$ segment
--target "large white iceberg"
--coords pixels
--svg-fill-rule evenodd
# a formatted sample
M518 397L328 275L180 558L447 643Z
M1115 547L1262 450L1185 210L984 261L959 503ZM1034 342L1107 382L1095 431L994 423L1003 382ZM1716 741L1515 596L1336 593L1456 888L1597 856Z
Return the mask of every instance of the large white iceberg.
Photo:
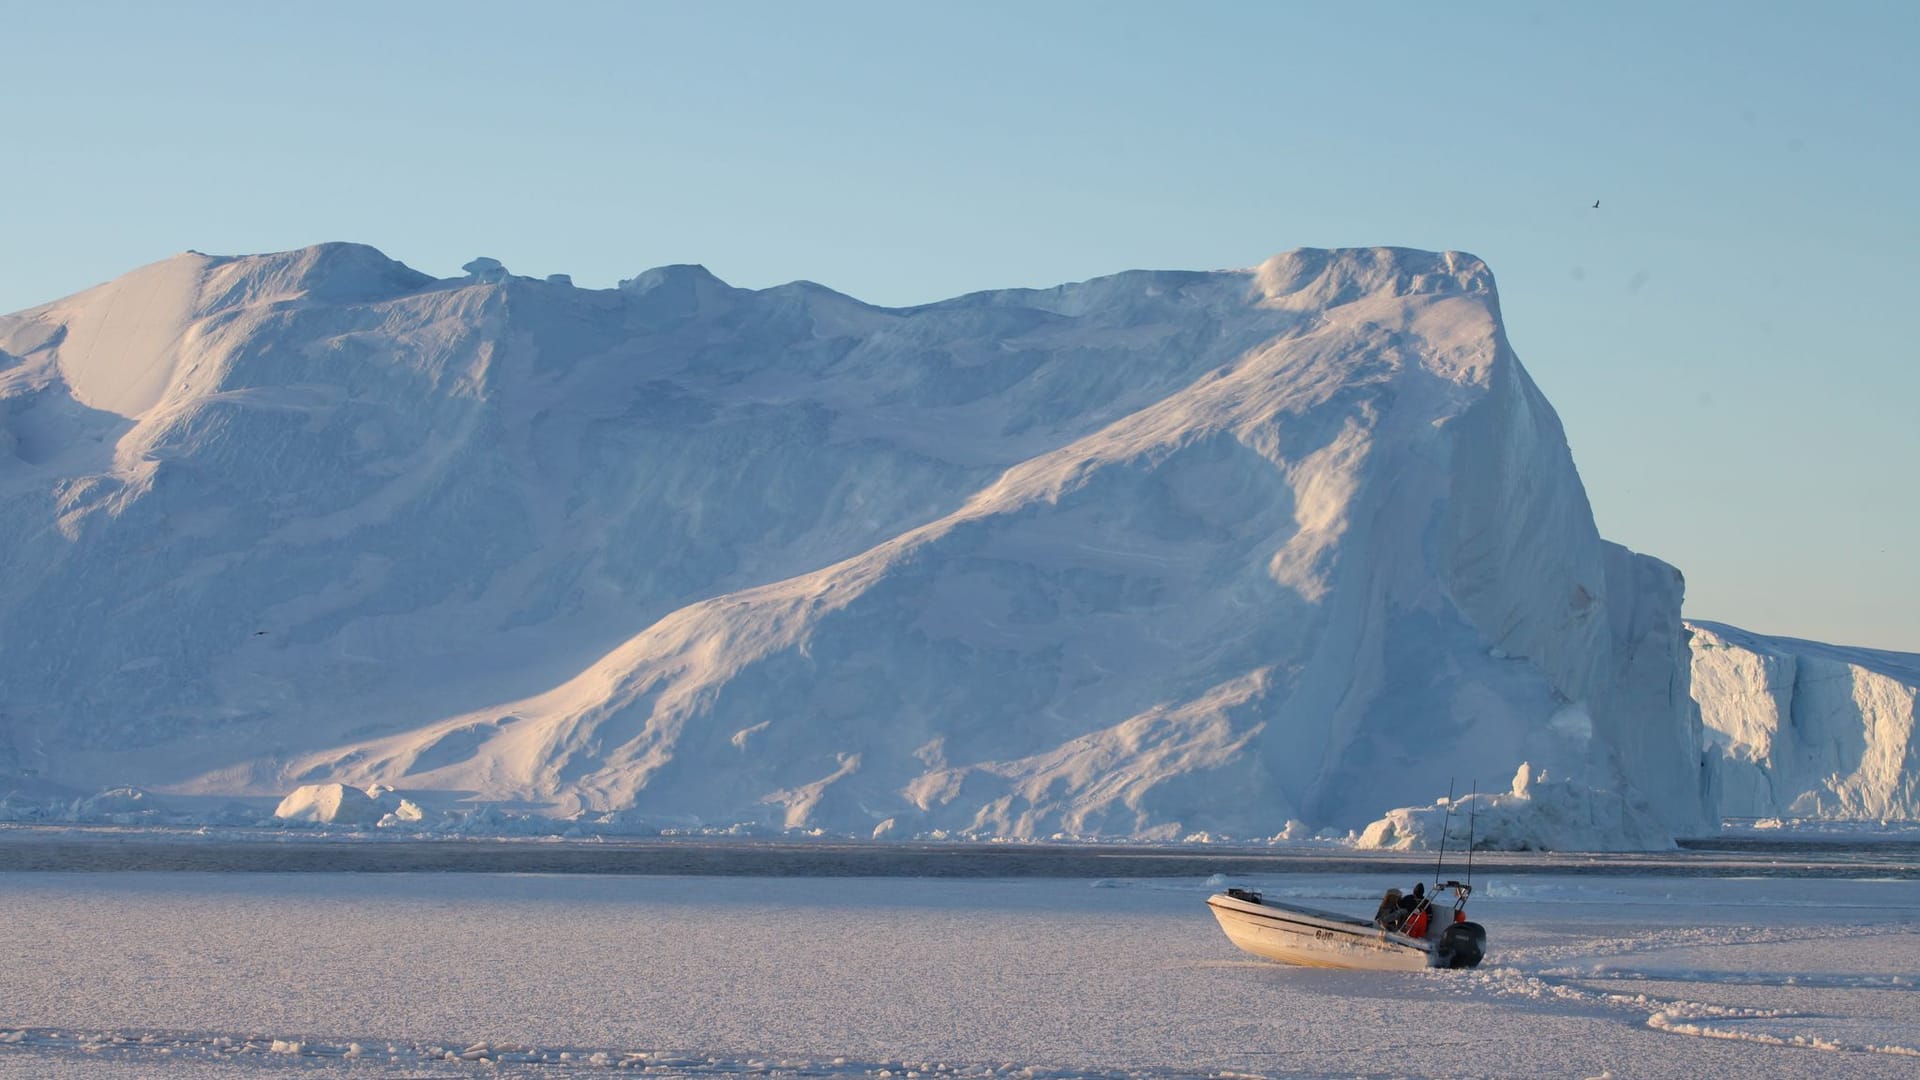
M1242 272L1132 272L1051 289L989 292L910 309L877 309L810 283L739 291L695 266L660 267L604 292L487 274L436 282L355 244L244 258L185 255L0 323L0 413L14 449L0 476L0 642L19 677L0 688L0 766L74 783L261 795L304 783L391 784L632 823L986 836L1260 837L1303 828L1355 828L1472 779L1511 776L1522 762L1631 803L1635 830L1698 832L1716 824L1687 668L1677 571L1599 539L1558 420L1505 342L1489 270L1470 255L1386 249L1288 252Z

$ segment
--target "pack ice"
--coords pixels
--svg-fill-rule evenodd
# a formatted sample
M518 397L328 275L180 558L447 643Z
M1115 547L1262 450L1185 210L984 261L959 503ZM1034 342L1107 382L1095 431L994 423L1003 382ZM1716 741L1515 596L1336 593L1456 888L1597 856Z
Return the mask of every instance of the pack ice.
M1357 828L1474 778L1572 794L1581 846L1640 845L1716 824L1674 568L1600 539L1558 420L1504 339L1491 273L1473 256L1394 249L1296 250L1238 272L1131 272L1049 289L984 292L915 308L878 309L812 283L736 290L697 266L662 266L606 291L523 278L480 258L465 278L436 280L356 244L257 256L181 255L0 324L0 774L13 792L71 795L129 783L160 792L280 796L302 785L376 786L633 827L752 827L880 836L1246 838ZM377 812L332 788L314 787L300 805Z

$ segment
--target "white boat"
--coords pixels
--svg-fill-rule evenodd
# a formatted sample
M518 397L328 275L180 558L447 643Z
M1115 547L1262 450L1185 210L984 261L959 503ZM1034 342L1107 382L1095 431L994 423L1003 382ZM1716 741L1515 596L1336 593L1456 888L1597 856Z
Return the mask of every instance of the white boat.
M1305 907L1263 899L1259 893L1236 888L1211 896L1207 903L1231 942L1250 954L1285 963L1316 967L1394 971L1475 967L1485 952L1485 928L1464 918L1464 905L1471 888L1456 881L1440 882L1404 925L1405 932L1372 922ZM1455 893L1451 910L1435 903L1444 890Z

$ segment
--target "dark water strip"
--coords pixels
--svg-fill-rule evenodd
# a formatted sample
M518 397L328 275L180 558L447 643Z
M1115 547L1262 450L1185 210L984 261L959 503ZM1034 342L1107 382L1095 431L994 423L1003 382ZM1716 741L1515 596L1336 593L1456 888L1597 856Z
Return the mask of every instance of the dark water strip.
M1413 853L1055 844L913 843L683 839L640 840L352 839L277 836L259 840L117 833L96 836L0 831L0 872L400 872L637 875L1000 878L1203 877L1319 873L1352 873L1427 876L1435 870L1432 854ZM1920 878L1919 844L1746 843L1731 847L1691 847L1672 852L1616 854L1476 853L1474 873L1652 875L1690 877ZM1450 854L1444 872L1451 877L1464 876L1464 861Z

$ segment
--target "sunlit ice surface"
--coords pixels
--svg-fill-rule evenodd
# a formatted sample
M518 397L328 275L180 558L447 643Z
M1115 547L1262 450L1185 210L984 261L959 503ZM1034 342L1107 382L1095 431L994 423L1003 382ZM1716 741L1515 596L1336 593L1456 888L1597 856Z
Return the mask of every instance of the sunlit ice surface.
M1593 875L1563 868L1480 878L1470 910L1490 934L1488 959L1477 971L1394 974L1297 969L1260 961L1234 950L1203 906L1219 882L1196 878L988 879L421 874L15 873L0 879L12 956L0 969L0 1076L280 1075L284 1074L558 1076L638 1069L669 1076L1177 1076L1210 1075L1911 1076L1920 1052L1920 892L1909 879L1684 877L1655 868ZM1366 915L1390 881L1379 875L1297 873L1234 880L1277 899Z

